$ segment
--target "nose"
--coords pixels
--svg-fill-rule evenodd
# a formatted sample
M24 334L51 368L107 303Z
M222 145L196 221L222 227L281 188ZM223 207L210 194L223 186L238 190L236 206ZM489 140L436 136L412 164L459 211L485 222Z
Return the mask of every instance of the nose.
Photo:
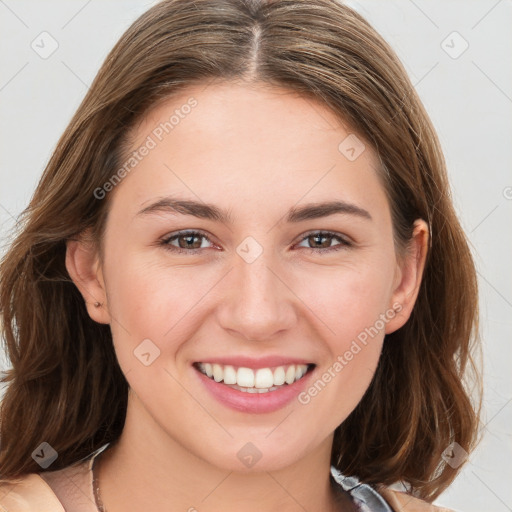
M235 335L250 341L264 341L271 340L281 333L292 328L297 321L297 298L289 284L289 275L265 250L256 260L250 263L237 256L234 267L223 282L223 291L219 302L218 319L221 327Z

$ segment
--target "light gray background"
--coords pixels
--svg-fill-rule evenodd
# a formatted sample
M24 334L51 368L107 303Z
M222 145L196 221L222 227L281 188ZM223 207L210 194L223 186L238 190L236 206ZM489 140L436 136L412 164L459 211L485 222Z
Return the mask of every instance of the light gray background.
M436 502L463 512L512 512L511 462L512 454L511 426L512 422L511 342L512 286L510 260L512 245L511 213L512 207L512 0L349 0L348 4L363 14L392 45L402 60L428 111L440 136L448 165L456 207L472 245L479 273L485 377L484 413L482 425L484 438L455 482ZM109 0L0 0L0 234L2 247L7 243L6 233L29 200L49 156L109 50L132 21L155 2L136 0L113 1ZM59 43L56 51L45 60L30 47L33 41L41 46L42 31L46 31ZM45 39L46 52L52 41Z

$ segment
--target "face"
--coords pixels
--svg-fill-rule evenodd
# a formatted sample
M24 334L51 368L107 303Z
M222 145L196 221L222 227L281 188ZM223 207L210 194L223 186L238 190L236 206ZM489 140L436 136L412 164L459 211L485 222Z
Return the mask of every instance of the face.
M107 195L109 213L105 231L103 260L94 259L94 278L79 284L88 299L101 297L103 307L88 310L95 321L110 323L117 357L130 386L129 412L158 431L161 439L175 443L201 459L227 470L250 470L243 457L262 455L256 469L279 469L319 450L329 453L334 430L353 411L371 382L378 362L385 334L399 328L406 320L416 296L418 265L399 259L395 251L389 204L379 176L376 156L368 144L354 135L325 106L282 89L226 83L189 88L151 111L133 132L132 149L138 151L137 163ZM72 256L68 247L68 268L73 272Z

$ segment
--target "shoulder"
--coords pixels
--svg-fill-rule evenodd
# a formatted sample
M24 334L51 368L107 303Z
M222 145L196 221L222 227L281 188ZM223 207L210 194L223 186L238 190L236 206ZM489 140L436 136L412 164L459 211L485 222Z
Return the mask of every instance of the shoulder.
M9 481L4 481L0 483L0 512L65 512L64 508L51 488L39 474L35 473L30 473Z
M6 479L0 482L0 512L63 512L67 510L75 512L97 512L95 504L92 486L91 458L71 465L59 470L30 473L14 479Z
M437 506L422 500L404 492L397 491L384 486L380 486L376 489L385 499L395 512L455 512L451 509Z

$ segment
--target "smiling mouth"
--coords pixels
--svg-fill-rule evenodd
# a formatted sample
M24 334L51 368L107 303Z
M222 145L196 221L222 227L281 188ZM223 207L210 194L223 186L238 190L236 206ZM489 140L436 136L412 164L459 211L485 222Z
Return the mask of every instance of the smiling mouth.
M200 372L212 380L237 390L250 393L265 393L275 391L292 384L300 380L315 367L315 364L295 364L261 368L257 369L212 363L196 362L193 366Z

